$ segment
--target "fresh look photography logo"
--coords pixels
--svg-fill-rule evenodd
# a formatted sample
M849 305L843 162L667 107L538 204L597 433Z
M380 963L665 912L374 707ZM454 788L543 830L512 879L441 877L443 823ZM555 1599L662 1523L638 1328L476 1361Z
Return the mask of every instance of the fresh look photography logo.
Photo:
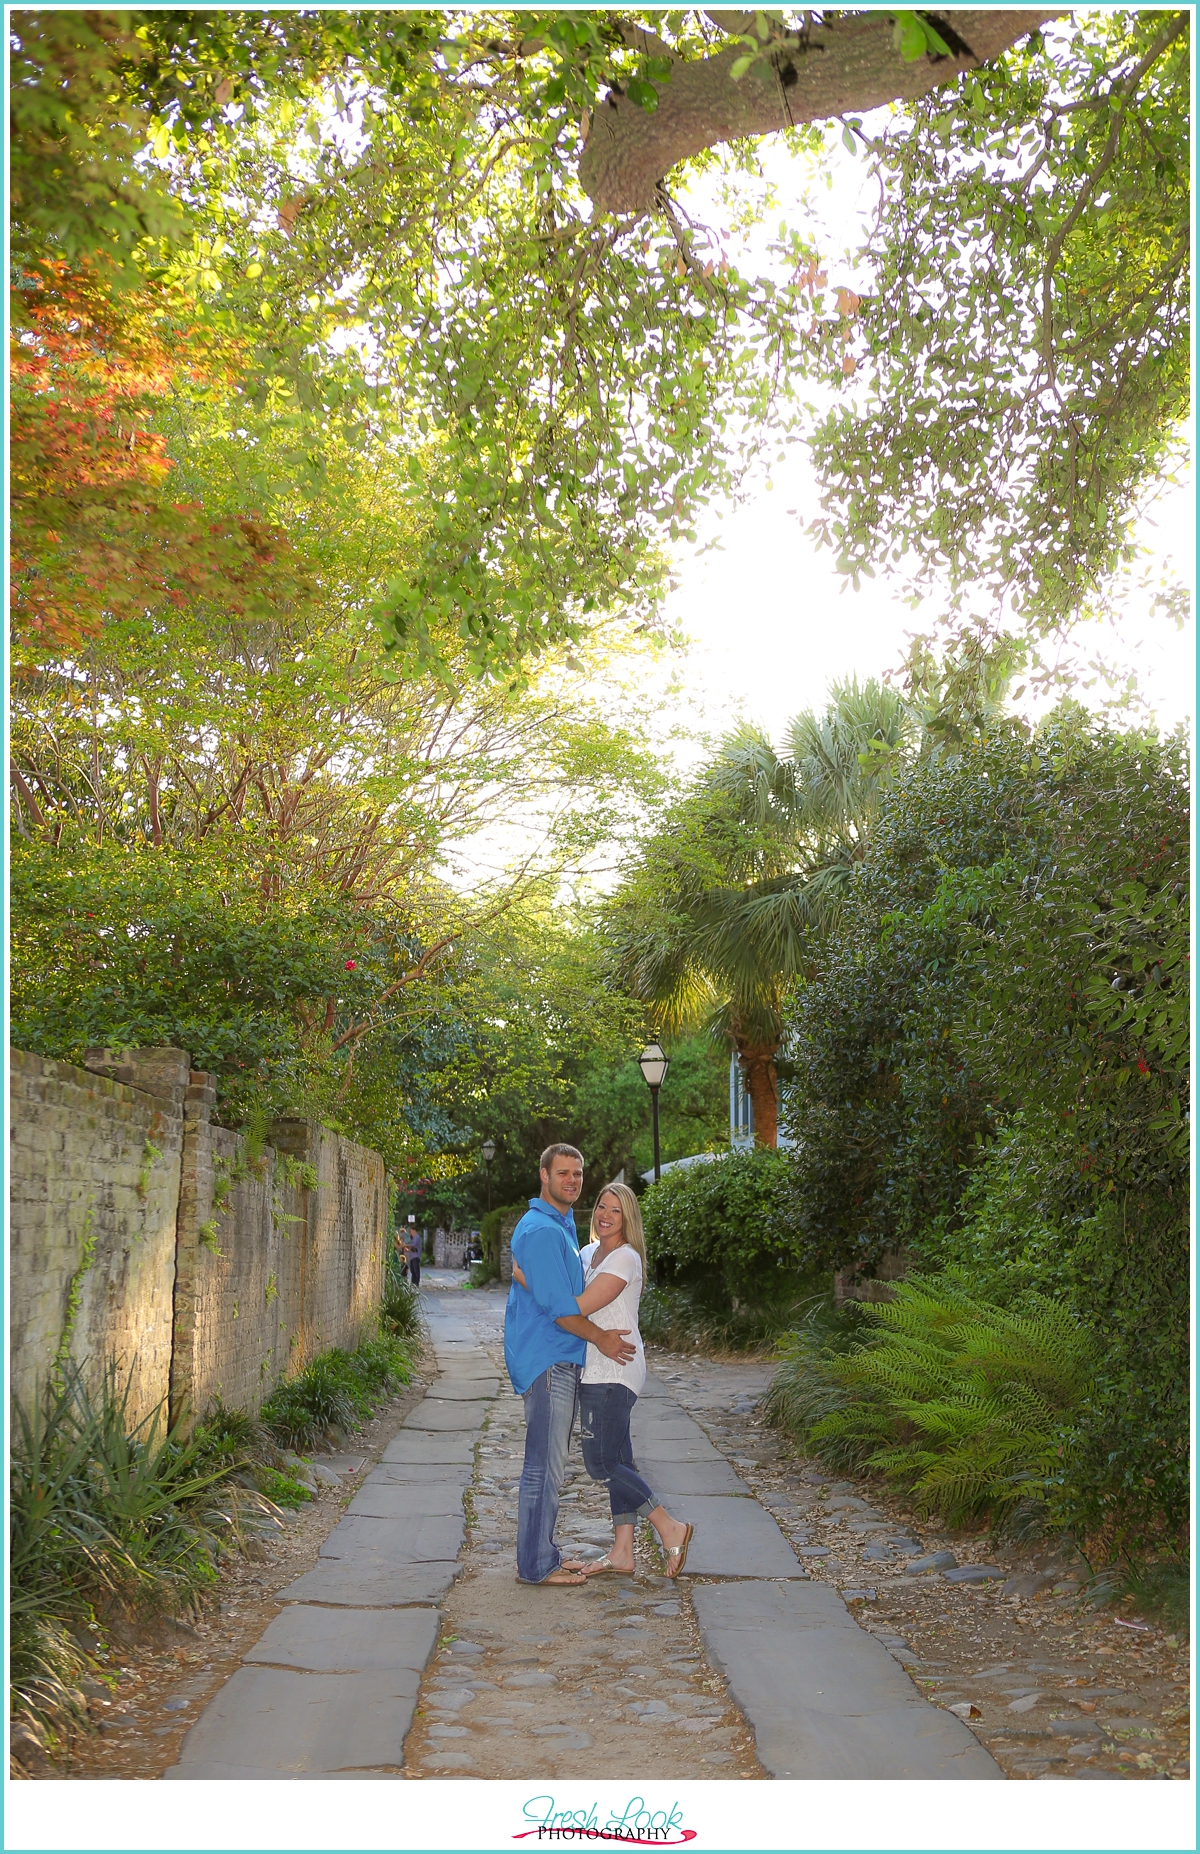
M602 1811L597 1804L575 1809L560 1807L554 1795L533 1796L524 1804L522 1813L527 1826L513 1835L513 1840L532 1839L549 1842L618 1842L626 1845L661 1847L682 1846L696 1838L697 1831L683 1827L682 1811L676 1803L665 1809L651 1810L642 1797L634 1797L620 1810Z

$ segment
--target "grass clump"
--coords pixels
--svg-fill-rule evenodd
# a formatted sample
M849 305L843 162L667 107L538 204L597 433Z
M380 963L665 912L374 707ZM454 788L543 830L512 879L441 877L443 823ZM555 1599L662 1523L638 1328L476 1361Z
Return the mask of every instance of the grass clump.
M380 1327L382 1332L394 1338L416 1343L422 1330L419 1290L397 1272L389 1270L385 1283L384 1297L380 1309Z
M243 1411L228 1408L219 1399L210 1406L203 1419L194 1429L192 1439L199 1458L207 1465L232 1471L263 1465L277 1468L281 1465L278 1448L260 1420Z
M64 1359L41 1404L30 1412L17 1407L10 1487L11 1704L28 1740L49 1746L87 1718L79 1681L92 1665L90 1652L107 1620L141 1619L152 1613L182 1615L214 1580L224 1523L212 1504L216 1488L232 1472L229 1463L215 1462L202 1443L186 1436L183 1421L170 1425L162 1406L135 1424L129 1416L129 1388L110 1367L96 1393L89 1390L75 1364Z
M263 1467L254 1474L254 1484L258 1492L278 1506L295 1509L313 1498L312 1490L284 1471Z
M1087 1596L1095 1606L1118 1606L1132 1610L1137 1615L1149 1618L1186 1639L1191 1633L1191 1585L1190 1562L1186 1557L1169 1556L1148 1562L1118 1560L1101 1570L1088 1588Z
M1095 1363L1091 1338L1064 1308L1030 1295L1022 1310L1001 1309L975 1297L957 1270L898 1284L893 1302L858 1306L856 1324L839 1337L802 1328L782 1342L780 1366L766 1402L767 1415L833 1468L874 1468L909 1495L917 1511L958 1525L985 1516L1003 1520L1032 1499L1052 1507L1063 1472L1064 1441L1072 1417L1088 1394Z
M261 1408L260 1421L274 1440L299 1451L359 1429L381 1404L412 1379L413 1361L409 1347L392 1333L382 1330L378 1337L366 1341L351 1353L337 1347L318 1356L296 1377L279 1383Z

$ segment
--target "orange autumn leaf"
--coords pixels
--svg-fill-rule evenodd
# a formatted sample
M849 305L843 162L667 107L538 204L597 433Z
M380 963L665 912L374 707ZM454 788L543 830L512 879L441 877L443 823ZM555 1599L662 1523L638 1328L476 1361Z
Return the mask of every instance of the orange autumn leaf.
M83 267L47 262L20 277L13 317L10 434L11 614L16 633L39 636L54 649L70 649L111 621L142 614L161 602L177 607L194 598L216 594L236 608L251 583L282 556L284 538L247 519L210 521L201 506L170 492L174 467L156 422L169 395L182 383L233 378L234 359L185 322L188 307L150 285L114 300L103 278Z

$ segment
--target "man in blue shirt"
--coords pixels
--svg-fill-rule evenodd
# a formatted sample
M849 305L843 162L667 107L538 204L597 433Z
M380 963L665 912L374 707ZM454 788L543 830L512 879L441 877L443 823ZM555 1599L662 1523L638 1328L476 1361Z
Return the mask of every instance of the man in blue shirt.
M505 1311L505 1358L514 1390L524 1398L527 1439L518 1500L517 1575L525 1583L585 1585L579 1565L565 1565L553 1537L576 1402L578 1381L589 1341L622 1364L635 1355L625 1332L599 1328L578 1311L577 1298L585 1289L572 1211L583 1187L583 1160L576 1148L562 1144L548 1147L540 1159L541 1193L518 1223L511 1244L512 1258L525 1277L525 1290L513 1283Z

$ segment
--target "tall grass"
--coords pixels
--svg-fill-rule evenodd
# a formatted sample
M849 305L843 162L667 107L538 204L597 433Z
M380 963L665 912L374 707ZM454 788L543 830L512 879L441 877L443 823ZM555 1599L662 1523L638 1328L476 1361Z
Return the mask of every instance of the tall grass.
M767 1416L796 1435L807 1449L837 1469L864 1467L879 1470L910 1496L917 1511L958 1523L987 1514L1004 1519L1031 1499L1053 1503L1069 1419L1087 1395L1095 1363L1092 1339L1061 1306L1032 1296L1021 1311L1000 1308L976 1298L957 1270L937 1277L898 1284L894 1302L859 1307L857 1334L840 1339L802 1329L783 1342L779 1369L766 1402Z
M419 1342L423 1329L419 1292L410 1282L395 1269L389 1266L380 1313L380 1326L382 1331L394 1338L406 1341L415 1346Z
M90 1393L77 1367L67 1360L40 1406L29 1412L17 1406L11 1474L10 1533L11 1671L13 1711L44 1737L62 1731L83 1713L77 1682L89 1661L79 1633L103 1614L182 1613L214 1579L221 1520L208 1510L210 1495L229 1470L212 1464L179 1424L169 1426L162 1406L136 1424L129 1419L129 1388L110 1367L97 1394Z
M216 1404L190 1433L188 1416L170 1425L163 1405L136 1423L129 1410L129 1384L111 1367L94 1394L70 1359L63 1362L42 1403L32 1410L16 1408L10 1504L11 1710L26 1739L49 1747L87 1722L80 1682L92 1669L96 1634L115 1621L141 1623L154 1615L183 1616L216 1580L220 1553L243 1544L247 1534L276 1527L271 1502L305 1499L308 1493L285 1473L280 1444L302 1447L326 1439L330 1429L353 1430L412 1375L412 1356L404 1343L386 1331L351 1353L333 1350L315 1359L299 1377L278 1387L257 1418Z

